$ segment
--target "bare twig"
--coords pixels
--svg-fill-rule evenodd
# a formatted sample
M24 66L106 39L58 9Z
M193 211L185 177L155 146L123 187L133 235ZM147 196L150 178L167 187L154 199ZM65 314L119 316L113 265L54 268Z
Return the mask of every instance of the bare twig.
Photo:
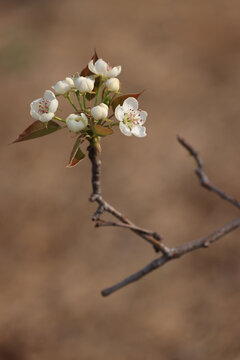
M98 219L95 226L98 227L110 226L121 227L129 229L133 231L137 234L141 236L146 235L148 235L152 238L149 238L149 242L157 248L155 249L158 249L160 244L163 253L168 253L169 249L164 246L163 243L159 244L159 241L162 239L160 235L155 232L138 227L136 225L127 223L119 222L107 221L101 220L103 219Z
M99 154L96 147L89 145L88 149L89 157L91 161L92 165L92 189L93 191L91 195L89 200L92 202L96 201L99 205L92 218L93 221L98 221L97 224L99 224L99 218L104 211L109 213L119 220L120 220L121 224L129 225L125 226L148 242L153 245L156 252L160 251L164 254L168 254L168 247L161 243L161 236L154 232L149 231L145 231L144 229L139 228L132 222L107 202L104 199L101 194L100 174L100 170L101 162L99 158Z
M128 224L120 222L105 221L101 219L99 219L96 224L96 227L111 226L122 227L137 231L143 234L149 235L151 236L155 239L159 241L162 239L160 235L155 232L138 227L135 225Z
M102 291L102 296L107 296L131 283L140 279L154 270L162 266L171 260L178 258L190 252L201 248L205 248L222 237L240 227L240 218L233 221L207 235L204 237L193 240L177 247L169 248L162 242L162 238L158 233L138 227L122 214L103 199L101 194L100 173L100 168L101 162L98 157L98 152L95 146L91 144L88 148L89 155L92 165L92 187L93 191L90 197L90 201L98 203L98 207L93 216L92 220L96 222L96 227L111 226L126 228L132 231L154 246L154 250L162 252L162 256L154 260L139 271L116 284ZM195 171L200 180L200 184L205 188L216 193L222 198L239 208L240 208L240 203L211 183L203 169L203 163L195 149L182 138L178 136L178 140L182 146L183 145L194 158L198 167ZM101 220L100 217L105 212L109 213L119 220L118 222Z
M201 186L202 186L207 189L207 190L212 191L219 195L220 197L229 202L238 208L240 208L240 202L234 199L230 196L222 191L222 190L218 188L213 184L210 181L203 168L203 163L199 156L197 152L190 144L186 142L186 140L179 136L177 138L180 144L187 149L189 153L193 156L197 164L197 167L195 171L199 179Z
M170 249L170 255L164 255L161 257L154 260L146 266L139 271L135 273L116 284L102 291L102 296L107 296L120 289L140 279L146 275L164 265L169 261L180 257L190 252L203 247L208 247L212 243L239 227L240 227L240 217L232 222L218 229L210 234L206 236L186 243L178 247Z

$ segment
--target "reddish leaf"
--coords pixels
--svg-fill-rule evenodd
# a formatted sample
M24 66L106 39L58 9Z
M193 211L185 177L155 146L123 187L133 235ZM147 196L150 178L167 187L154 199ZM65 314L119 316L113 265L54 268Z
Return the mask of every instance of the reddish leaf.
M57 123L51 120L46 124L38 120L34 122L31 125L23 131L13 143L15 143L32 139L47 135L51 133L61 129L62 127Z
M111 105L114 112L115 109L119 104L122 105L124 101L125 100L129 97L133 97L137 99L138 99L138 97L142 94L144 90L139 93L129 94L127 94L119 96L113 98L110 105Z
M91 75L93 73L89 70L88 65L87 63L87 66L81 71L80 76L85 76L83 77ZM95 63L98 59L98 54L97 56L96 50L95 50L93 55L91 59L92 59L94 64L95 64Z
M93 131L95 135L103 137L104 136L110 135L113 134L113 129L109 127L105 127L100 125L95 124L93 127Z
M82 138L82 136L79 136L76 141L74 145L70 156L69 163L67 166L68 168L76 166L85 156L85 154L83 154L80 148L80 144L84 141Z

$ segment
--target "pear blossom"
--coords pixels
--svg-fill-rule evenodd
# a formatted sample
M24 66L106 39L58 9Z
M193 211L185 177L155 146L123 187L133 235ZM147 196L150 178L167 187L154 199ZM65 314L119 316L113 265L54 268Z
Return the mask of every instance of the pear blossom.
M119 79L115 78L111 78L106 81L106 86L108 90L114 92L118 92L120 87L120 83Z
M109 109L107 105L103 103L100 103L100 104L96 106L91 109L91 113L94 119L97 120L101 120L105 118L107 118Z
M83 113L79 114L81 115L74 114L70 114L66 119L66 123L69 130L76 133L86 128L88 124L88 120L87 116Z
M63 95L70 91L74 86L74 82L72 78L68 77L66 77L65 80L58 81L52 88L53 88L57 96L58 95Z
M91 72L97 75L99 75L105 78L111 78L115 77L119 75L121 71L121 66L111 67L111 65L110 65L102 59L98 59L94 64L92 59L88 64L88 67Z
M42 122L47 122L51 120L55 115L55 113L58 107L58 101L55 96L53 92L49 90L44 91L44 96L45 97L34 100L30 105L30 114L34 119L39 120Z
M138 101L133 97L128 97L123 103L123 105L118 105L115 110L115 116L118 121L119 119L119 126L120 130L124 135L129 136L134 135L137 137L142 137L146 136L146 127L142 126L145 122L147 117L147 112L142 110L138 109Z
M75 88L81 92L82 93L91 92L93 90L94 86L94 82L95 82L94 78L90 76L88 77L78 76L74 81Z

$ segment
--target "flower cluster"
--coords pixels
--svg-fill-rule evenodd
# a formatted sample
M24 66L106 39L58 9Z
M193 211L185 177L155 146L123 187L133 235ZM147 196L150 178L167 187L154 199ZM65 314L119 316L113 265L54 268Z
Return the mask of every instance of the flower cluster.
M31 125L22 133L16 141L21 141L42 136L60 129L67 128L71 132L77 134L77 144L74 148L79 149L80 143L86 140L95 145L100 149L100 141L101 137L109 135L113 133L113 127L118 125L121 132L127 136L135 135L137 137L142 137L146 136L146 128L143 126L147 117L147 112L139 109L138 100L140 93L134 94L121 94L121 85L118 77L121 72L121 65L113 67L95 54L82 71L57 82L51 89L45 91L43 97L33 101L30 105L30 115L37 121ZM67 99L72 107L72 112L63 118L56 115L59 103L59 96Z

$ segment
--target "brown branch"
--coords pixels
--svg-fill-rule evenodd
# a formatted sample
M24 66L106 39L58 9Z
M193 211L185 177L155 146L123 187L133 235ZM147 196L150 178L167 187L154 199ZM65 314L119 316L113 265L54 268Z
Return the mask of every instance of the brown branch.
M157 248L155 249L158 249L160 244L159 243L160 240L162 239L160 235L155 232L154 232L135 226L137 225L120 222L107 221L100 219L99 218L95 225L96 227L113 226L118 227L127 228L133 231L137 234L141 236L144 235L148 235L152 238L149 238L149 242ZM162 242L161 245L162 252L167 254L169 250Z
M178 258L190 252L198 249L204 247L208 247L212 243L234 230L240 227L240 217L232 222L218 229L210 234L206 236L186 243L178 247L170 249L170 253L168 256L164 255L161 257L154 260L146 266L139 271L135 273L116 284L102 291L102 296L107 296L120 289L140 279L146 275L164 265L171 260Z
M99 219L96 224L96 227L111 226L122 227L137 231L143 234L149 235L159 241L161 240L161 236L155 232L138 227L135 225L128 224L120 222L105 221L101 219Z
M222 191L222 190L218 188L213 184L210 181L203 168L203 163L199 156L197 152L190 144L186 142L186 140L179 136L177 138L180 144L187 149L189 153L193 156L197 164L197 167L195 171L199 179L201 186L202 186L207 189L207 190L212 191L219 195L220 197L229 202L238 208L240 208L240 202L234 199L230 196Z
M205 248L222 237L240 227L240 218L233 221L218 229L202 238L196 239L174 248L169 248L162 242L162 238L158 233L138 227L122 214L103 199L101 194L100 175L100 168L101 162L98 157L98 153L97 148L92 145L88 146L89 157L92 164L92 187L93 191L89 201L94 201L98 203L98 207L93 216L92 220L96 222L96 227L109 226L115 226L129 229L144 239L152 245L156 251L161 251L163 255L161 257L154 260L139 271L116 284L102 291L102 296L107 296L131 283L140 279L154 270L162 266L171 260L178 258L190 252L201 248ZM208 190L213 191L221 197L237 207L240 208L240 202L237 201L210 182L203 168L203 163L195 149L182 138L178 136L178 140L182 146L183 145L194 158L197 165L196 173L199 178L201 185ZM100 217L104 212L104 211L109 213L119 220L119 222L101 220Z
M164 254L168 254L168 247L162 244L161 240L161 236L154 232L146 231L138 227L126 217L106 201L104 199L101 194L100 174L100 170L101 162L99 159L99 154L96 147L93 145L89 145L88 150L89 157L91 161L92 165L92 193L89 200L92 202L96 201L99 205L92 218L93 221L98 221L100 216L104 211L109 213L119 220L122 224L126 224L129 229L154 246L155 251L160 251Z

